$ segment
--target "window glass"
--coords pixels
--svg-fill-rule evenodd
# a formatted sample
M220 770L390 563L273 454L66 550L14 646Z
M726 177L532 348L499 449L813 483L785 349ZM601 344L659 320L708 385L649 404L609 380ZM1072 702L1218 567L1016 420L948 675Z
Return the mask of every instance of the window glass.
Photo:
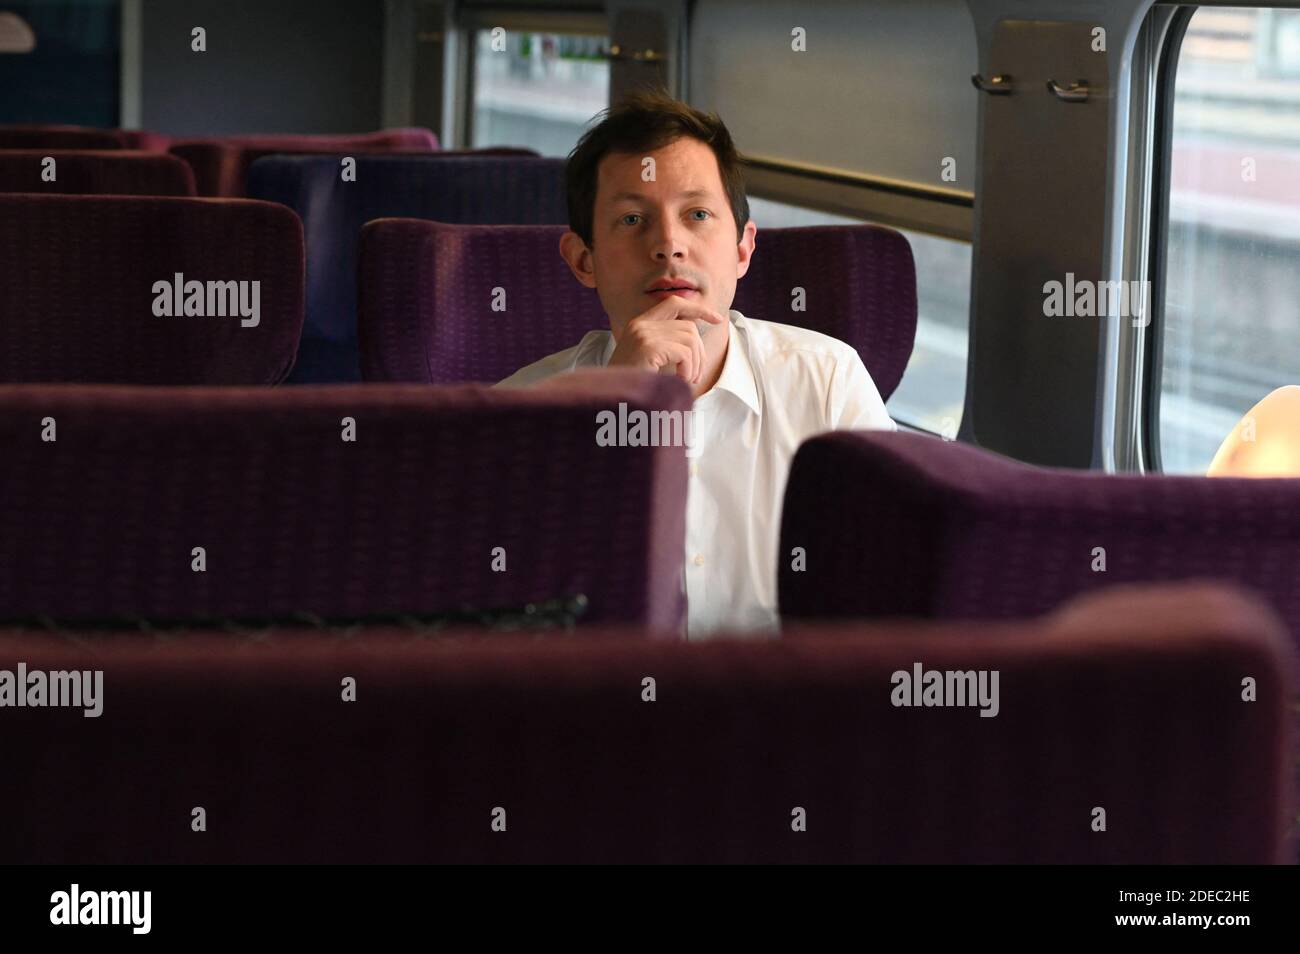
M969 317L971 244L900 229L911 245L917 273L918 293L918 326L914 350L906 372L887 405L891 415L898 422L955 438L964 405ZM750 196L751 214L760 231L758 251L761 255L761 230L765 227L779 227L828 224L859 224L861 220L829 214Z
M478 30L475 36L473 91L472 146L526 146L545 156L563 157L568 154L591 119L608 105L609 65L603 54L608 45L605 37L571 34L504 31L494 38L492 30Z
M1160 412L1161 465L1166 472L1204 473L1221 442L1254 404L1279 385L1300 384L1300 10L1204 8L1194 14L1182 46L1175 83Z

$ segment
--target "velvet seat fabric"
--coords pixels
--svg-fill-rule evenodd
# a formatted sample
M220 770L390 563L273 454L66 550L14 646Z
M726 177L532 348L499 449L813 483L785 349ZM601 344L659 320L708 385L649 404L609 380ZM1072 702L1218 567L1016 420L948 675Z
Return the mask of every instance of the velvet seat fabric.
M5 709L6 755L23 768L0 786L0 850L10 862L110 863L125 862L643 862L1253 864L1284 860L1294 791L1287 767L1289 685L1282 626L1257 600L1217 587L1176 586L1148 592L1109 592L1034 621L839 624L802 628L780 641L662 642L614 630L551 638L505 636L422 639L407 631L359 630L342 639L275 634L167 639L0 631L0 660L37 670L102 671L102 710ZM895 676L920 661L929 671L998 671L1000 712L985 719L975 707L895 707ZM1240 673L1258 678L1259 701L1240 702ZM195 808L203 808L206 832L191 830Z
M781 553L804 547L806 569L795 570L788 559L779 566L779 605L783 618L838 619L904 615L933 618L1015 618L1046 611L1073 595L1117 584L1207 578L1232 582L1254 589L1270 601L1300 641L1300 480L1111 474L1031 466L969 445L917 434L862 431L825 434L804 443L794 458L784 500Z
M127 148L128 143L119 130L52 124L0 124L0 149L50 149L103 150Z
M168 150L188 162L194 170L199 195L205 196L230 197L246 197L247 175L252 162L264 156L281 153L427 152L439 149L437 137L429 130L416 128L381 130L373 133L346 135L301 135L297 134L230 136L175 139Z
M263 202L188 198L10 194L0 200L0 362L0 382L268 385L282 381L292 366L302 325L303 261L301 224L289 209ZM256 299L258 315L242 319L231 293L242 291L250 313ZM162 282L173 291L154 290ZM178 280L184 297L174 293Z
M0 500L0 620L117 621L344 619L519 609L530 604L585 596L583 623L624 623L670 633L682 629L686 462L680 447L598 445L596 415L607 409L685 411L690 393L682 382L630 371L571 378L560 386L521 394L471 386L448 388L343 385L293 389L0 386ZM42 440L45 421L54 422L56 441Z
M130 150L0 150L0 193L127 195L162 196L192 196L196 194L193 173L187 164L175 156ZM54 181L46 181L43 175L47 158L54 159Z
M361 379L357 334L357 292L358 246L363 225L373 219L397 215L430 219L451 223L561 223L566 221L562 161L502 151L444 152L422 155L356 155L355 180L342 180L339 156L272 156L256 160L249 173L249 195L284 204L297 211L304 224L307 260L307 304L303 338L291 383L320 383Z

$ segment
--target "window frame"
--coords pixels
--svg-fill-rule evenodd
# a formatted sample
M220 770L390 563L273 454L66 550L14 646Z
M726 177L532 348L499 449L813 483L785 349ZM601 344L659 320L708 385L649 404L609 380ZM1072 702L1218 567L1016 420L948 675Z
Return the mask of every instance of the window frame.
M817 165L746 154L744 160L747 192L756 196L831 214L855 217L863 220L970 243L973 239L974 193L970 191L932 186Z
M1166 286L1168 275L1167 247L1172 181L1173 122L1176 80L1182 45L1191 21L1203 5L1187 4L1178 6L1166 31L1156 69L1156 77L1150 227L1147 244L1149 285L1151 289L1150 318L1147 341L1140 367L1142 379L1139 385L1142 402L1139 439L1145 470L1158 473L1163 472L1160 423L1164 345L1166 325Z

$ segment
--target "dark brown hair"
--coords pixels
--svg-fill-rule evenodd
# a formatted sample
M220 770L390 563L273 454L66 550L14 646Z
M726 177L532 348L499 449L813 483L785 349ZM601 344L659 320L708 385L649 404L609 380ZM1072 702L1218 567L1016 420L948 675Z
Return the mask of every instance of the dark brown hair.
M685 136L699 140L711 148L717 160L721 178L736 223L738 243L750 217L741 166L742 160L725 125L716 114L703 112L674 99L662 90L632 92L607 110L599 123L585 132L569 156L566 167L567 204L570 229L591 247L599 163L609 153L634 154L654 151Z

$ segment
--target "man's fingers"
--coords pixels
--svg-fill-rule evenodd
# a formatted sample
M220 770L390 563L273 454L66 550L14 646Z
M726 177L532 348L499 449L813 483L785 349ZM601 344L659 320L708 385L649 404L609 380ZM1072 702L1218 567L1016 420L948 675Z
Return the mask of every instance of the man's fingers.
M676 375L689 384L694 382L696 374L696 355L688 343L680 342L668 342L665 351L667 359L666 363L674 363L676 367Z
M674 335L674 340L680 343L689 359L689 376L684 376L685 380L691 384L697 383L703 371L706 361L707 354L698 328L693 322L683 321L675 324L671 331L665 330L669 334Z
M672 296L680 303L677 315L677 319L702 320L715 325L725 322L727 318L716 311L703 305Z
M663 330L665 335L669 335L682 351L678 352L685 356L688 367L679 366L679 371L687 382L692 384L697 383L705 365L706 353L698 328L692 322L681 322Z
M640 316L654 320L667 320L698 319L714 325L726 322L728 317L701 303L691 301L675 295L666 298L657 305Z

